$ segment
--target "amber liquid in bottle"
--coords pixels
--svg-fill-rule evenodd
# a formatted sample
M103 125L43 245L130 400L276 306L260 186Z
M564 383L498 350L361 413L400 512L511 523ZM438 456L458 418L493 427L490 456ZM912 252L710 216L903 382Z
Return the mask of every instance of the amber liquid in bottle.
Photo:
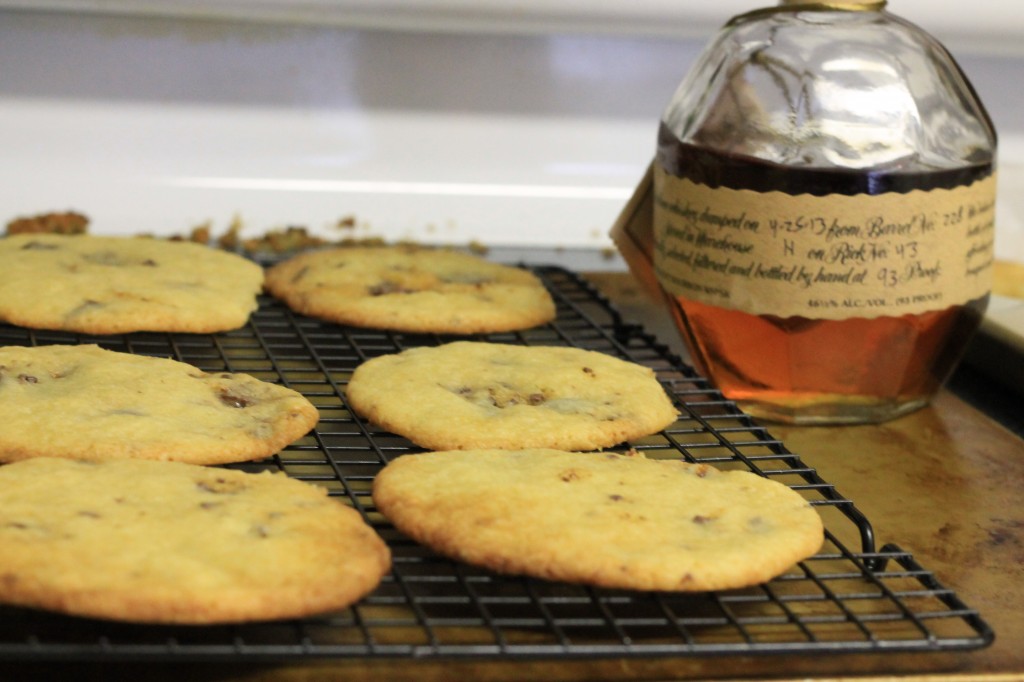
M672 310L697 366L729 397L740 402L752 415L794 423L882 421L924 406L956 366L987 305L987 296L966 303L921 314L830 320L750 314L677 297ZM933 172L854 171L841 169L794 168L712 150L681 142L663 126L660 132L657 161L667 173L712 187L820 195L837 194L856 195L958 187L986 177L992 173L991 163Z

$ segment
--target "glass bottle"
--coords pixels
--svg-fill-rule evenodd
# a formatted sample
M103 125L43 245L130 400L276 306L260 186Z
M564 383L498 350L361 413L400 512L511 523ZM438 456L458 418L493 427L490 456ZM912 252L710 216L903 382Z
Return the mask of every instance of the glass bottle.
M987 306L993 256L996 136L992 124L964 74L946 50L922 29L885 11L883 2L783 2L778 6L734 17L711 42L672 98L661 120L653 171L653 271L669 302L697 367L752 415L792 423L854 423L886 420L926 405L958 363Z

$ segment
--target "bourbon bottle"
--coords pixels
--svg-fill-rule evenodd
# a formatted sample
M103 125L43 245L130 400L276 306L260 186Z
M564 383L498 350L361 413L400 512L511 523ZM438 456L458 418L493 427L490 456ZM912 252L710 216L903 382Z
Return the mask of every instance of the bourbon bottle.
M672 310L695 363L721 390L755 416L792 423L854 423L883 421L927 405L958 362L987 305L993 255L996 134L969 82L946 50L923 30L885 11L884 2L784 2L734 18L715 37L678 89L662 117L651 175L650 267Z

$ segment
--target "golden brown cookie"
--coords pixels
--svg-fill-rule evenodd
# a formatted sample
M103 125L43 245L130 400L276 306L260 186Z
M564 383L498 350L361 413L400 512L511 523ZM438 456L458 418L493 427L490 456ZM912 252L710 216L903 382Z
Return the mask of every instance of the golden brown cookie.
M547 290L533 274L524 270L489 262L475 256L448 250L411 247L344 247L305 252L268 269L266 280L267 290L300 314L350 325L411 332L466 333L498 332L529 328L551 321L555 315L555 306Z
M668 591L698 591L736 588L768 581L819 550L824 538L820 516L801 495L781 484L746 471L721 471L709 466L610 453L572 453L554 450L490 451L454 451L405 455L390 463L375 478L372 497L379 511L401 531L422 544L453 558L500 572L613 588Z
M390 551L356 511L327 496L325 490L275 473L252 474L176 463L129 460L98 463L42 458L0 466L0 602L98 618L137 622L205 624L299 617L344 608L374 589L390 565Z
M176 361L109 351L89 344L85 346L0 347L0 462L50 456L90 460L130 458L173 460L203 465L256 459L271 456L312 429L319 417L316 407L295 391L239 373L205 373L190 365Z
M572 450L600 449L659 431L674 422L678 413L651 369L597 352L568 347L529 347L495 343L455 342L435 347L420 347L366 361L356 369L345 391L351 407L371 421L426 448L438 450L488 448L514 449L544 447Z
M27 234L0 238L0 320L24 327L96 334L109 334L143 331L206 333L230 330L242 327L256 308L264 273L258 265L240 256L193 243L140 238L44 234Z

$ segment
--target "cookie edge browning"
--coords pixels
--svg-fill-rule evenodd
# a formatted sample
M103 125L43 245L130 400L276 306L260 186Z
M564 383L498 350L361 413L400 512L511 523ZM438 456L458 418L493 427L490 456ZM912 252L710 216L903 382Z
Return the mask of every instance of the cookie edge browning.
M525 330L551 322L557 315L557 308L550 294L538 277L526 269L495 263L467 254L461 254L487 265L521 273L537 291L539 305L535 311L518 310L505 321L464 319L458 322L409 320L390 321L375 317L369 320L363 316L322 303L304 292L290 289L290 280L309 263L337 252L360 250L368 252L373 249L397 249L429 252L429 248L390 246L373 247L334 247L305 251L272 266L266 270L264 285L266 291L295 312L310 317L340 324L364 328L415 333L467 334L496 333Z
M325 552L322 540L309 539L319 554L330 554L342 564L333 574L324 565L325 556L316 557L310 564L315 568L298 583L274 585L265 592L257 588L220 591L215 594L183 592L175 586L166 586L147 597L131 584L125 589L84 588L62 592L33 575L24 576L6 572L0 556L0 603L73 616L129 623L163 625L217 625L288 619L320 614L347 608L374 590L391 568L391 550L357 510L335 501L329 501L334 506L328 536L339 539L333 551ZM251 474L239 471L177 463L163 463L156 466L183 466L213 472L224 479L271 476L293 487L295 496L327 501L329 497L325 489L289 477L283 473ZM318 523L329 517L325 507L314 509ZM365 551L357 553L350 551L355 544L361 544ZM315 575L328 575L333 579L309 580ZM37 458L33 462L37 464L45 461Z
M717 575L711 575L699 580L688 574L680 575L674 572L668 577L657 571L638 571L625 578L626 572L605 571L599 568L584 570L581 563L565 564L538 562L535 557L510 554L505 545L496 550L492 547L463 546L458 538L436 525L423 526L419 521L427 510L421 502L412 502L405 496L389 489L389 477L401 468L415 465L417 458L428 458L435 455L450 455L475 456L474 451L454 450L405 455L394 460L377 475L372 486L372 499L377 510L400 532L422 545L453 560L488 569L502 574L529 576L545 580L613 589L687 593L746 588L771 580L818 552L824 544L824 525L819 514L804 500L816 521L816 529L802 537L803 542L790 548L790 553L767 562L764 556L757 556L757 568L745 572L746 578ZM643 460L653 462L638 454L596 453L579 453L542 449L527 449L539 453L549 452L583 457L612 456L625 458L638 457ZM722 471L703 464L692 464L676 460L668 460L673 464L689 467L711 469L720 474L743 474L770 481L749 471ZM803 499L798 493L780 483L771 481L796 496L792 500ZM489 450L507 455L512 452Z

